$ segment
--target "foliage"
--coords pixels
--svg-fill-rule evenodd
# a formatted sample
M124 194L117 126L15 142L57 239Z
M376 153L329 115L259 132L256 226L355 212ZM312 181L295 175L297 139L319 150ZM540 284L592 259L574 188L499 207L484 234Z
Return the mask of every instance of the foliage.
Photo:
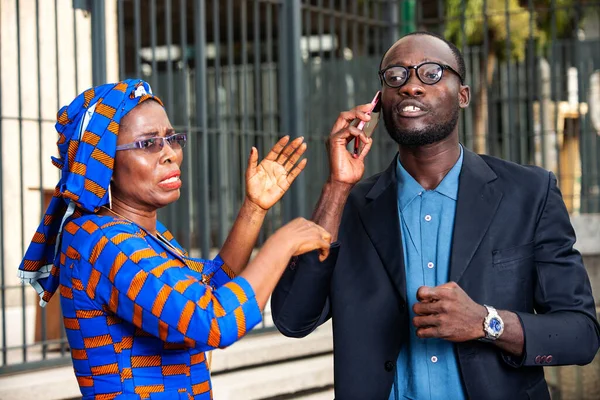
M532 36L539 49L545 48L551 36L552 18L554 14L556 29L556 36L561 37L572 32L572 10L573 0L536 0L530 1L508 0L446 0L446 11L447 23L445 33L446 38L462 47L463 29L464 22L464 35L467 45L481 45L484 41L484 33L488 35L490 50L504 60L508 56L519 61L524 60L527 42ZM506 53L507 41L510 49L510 54ZM530 2L533 6L533 17L530 11ZM487 16L487 30L484 31L486 22L484 16ZM555 6L554 12L550 9Z

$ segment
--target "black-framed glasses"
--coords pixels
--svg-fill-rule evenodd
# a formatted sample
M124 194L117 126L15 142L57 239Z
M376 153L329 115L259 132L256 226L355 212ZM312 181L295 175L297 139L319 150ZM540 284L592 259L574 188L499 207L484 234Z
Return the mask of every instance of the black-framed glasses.
M391 65L379 72L380 80L388 86L392 88L398 88L404 85L408 80L410 76L410 69L414 69L419 80L426 85L433 85L437 83L442 79L444 70L449 70L459 77L461 84L463 84L463 77L455 70L451 66L434 62L425 62L418 65L412 66Z
M132 143L120 145L116 147L117 151L121 150L142 149L150 153L156 153L162 150L166 142L175 150L181 150L185 145L187 141L187 133L176 133L165 137L154 137L137 141Z

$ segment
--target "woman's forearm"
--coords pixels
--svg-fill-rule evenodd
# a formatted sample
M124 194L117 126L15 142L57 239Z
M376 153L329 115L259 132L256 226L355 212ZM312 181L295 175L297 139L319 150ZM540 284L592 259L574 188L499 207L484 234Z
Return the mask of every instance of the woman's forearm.
M267 211L257 206L246 198L241 208L229 234L222 248L219 253L225 264L237 275L241 273L247 265L255 245Z

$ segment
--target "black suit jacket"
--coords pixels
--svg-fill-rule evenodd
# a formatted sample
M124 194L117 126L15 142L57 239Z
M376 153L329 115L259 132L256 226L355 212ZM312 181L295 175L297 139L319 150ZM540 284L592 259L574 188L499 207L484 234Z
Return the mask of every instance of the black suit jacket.
M580 255L574 248L575 234L553 174L538 167L526 167L488 156L480 156L465 150L460 178L450 264L450 280L458 283L474 301L517 313L523 326L525 338L525 356L516 360L502 353L495 345L474 341L456 344L456 349L465 391L471 399L550 399L542 365L587 364L593 360L600 342L598 324L589 280ZM336 399L387 400L392 386L396 360L408 332L408 319L402 241L397 210L397 189L394 160L387 170L356 184L345 205L338 241L322 264L314 252L292 260L272 296L272 310L276 326L285 336L304 337L332 316L333 328L335 393Z

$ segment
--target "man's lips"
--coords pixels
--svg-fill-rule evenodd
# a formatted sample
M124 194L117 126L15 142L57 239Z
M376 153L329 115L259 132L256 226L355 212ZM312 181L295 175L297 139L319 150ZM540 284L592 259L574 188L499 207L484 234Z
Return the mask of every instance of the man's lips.
M428 113L427 107L421 103L416 101L412 101L404 101L396 107L397 112L401 117L408 118L415 118L420 117Z

